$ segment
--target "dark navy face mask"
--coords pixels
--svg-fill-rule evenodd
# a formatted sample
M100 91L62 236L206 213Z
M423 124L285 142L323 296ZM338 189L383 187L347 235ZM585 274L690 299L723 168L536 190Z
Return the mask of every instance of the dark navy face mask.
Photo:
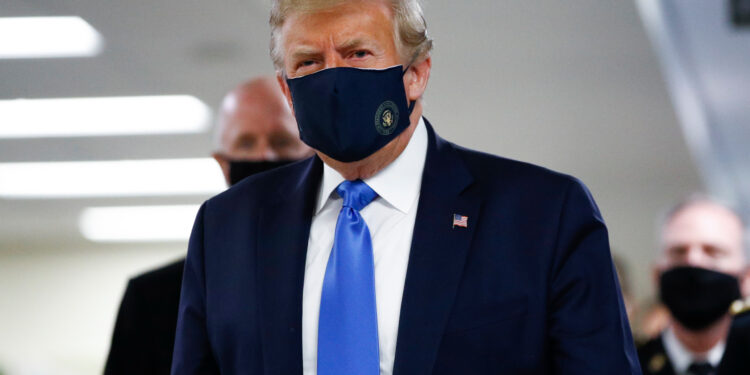
M343 67L330 68L298 78L287 79L301 140L311 147L338 161L351 162L363 159L373 154L399 135L411 123L409 118L415 102L408 106L402 77L404 73L402 65L380 70Z

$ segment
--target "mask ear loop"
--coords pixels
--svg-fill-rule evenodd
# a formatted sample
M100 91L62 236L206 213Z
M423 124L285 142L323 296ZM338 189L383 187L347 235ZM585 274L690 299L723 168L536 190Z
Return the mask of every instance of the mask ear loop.
M411 114L416 103L416 100L413 101L412 100L408 107L408 112L411 116ZM402 73L402 77L407 73L409 69L412 64L410 63L405 69ZM408 102L408 97L407 100Z

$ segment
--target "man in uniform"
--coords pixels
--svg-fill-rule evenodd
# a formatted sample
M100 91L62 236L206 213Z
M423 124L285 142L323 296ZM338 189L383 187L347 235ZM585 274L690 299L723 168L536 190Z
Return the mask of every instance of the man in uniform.
M747 330L739 319L729 335L732 324L731 305L741 299L742 291L748 291L748 269L743 237L743 224L739 215L728 207L705 197L695 196L679 204L668 213L661 229L661 242L656 268L660 297L670 312L671 324L660 336L644 344L639 350L643 373L655 375L714 375L721 364L721 370L718 374L744 374L748 372L735 372L739 365L748 364L747 348Z

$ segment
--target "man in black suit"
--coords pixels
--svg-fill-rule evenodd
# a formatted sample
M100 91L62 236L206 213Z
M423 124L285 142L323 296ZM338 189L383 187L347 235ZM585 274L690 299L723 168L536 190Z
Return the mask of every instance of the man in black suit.
M749 281L746 255L743 246L743 224L739 215L728 207L705 197L695 196L681 203L669 212L662 228L660 250L656 270L658 276L660 297L671 313L671 325L659 335L639 348L639 355L644 375L707 375L748 374L747 368L750 363L746 354L750 352L750 320L743 314L736 314L742 309L741 294L747 295ZM730 306L734 307L736 319L730 311Z
M216 151L212 154L219 164L228 184L232 185L247 176L280 166L295 160L312 155L311 151L299 138L296 124L275 79L271 77L255 79L244 83L228 94L224 99L215 130ZM123 298L114 330L111 347L104 374L170 374L171 361L184 263L184 258L165 266L130 279Z

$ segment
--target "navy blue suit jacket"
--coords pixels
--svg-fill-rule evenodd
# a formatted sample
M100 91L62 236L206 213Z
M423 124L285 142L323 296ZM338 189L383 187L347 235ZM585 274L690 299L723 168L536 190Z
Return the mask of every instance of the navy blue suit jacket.
M584 185L574 178L531 165L461 148L438 137L428 124L429 143L402 302L394 367L394 375L542 374L607 375L641 374L610 254L607 231L597 207ZM301 328L303 277L310 226L322 174L322 162L317 157L249 178L204 203L197 216L190 241L183 281L172 374L302 374L302 345ZM453 213L468 216L468 228L452 227Z

